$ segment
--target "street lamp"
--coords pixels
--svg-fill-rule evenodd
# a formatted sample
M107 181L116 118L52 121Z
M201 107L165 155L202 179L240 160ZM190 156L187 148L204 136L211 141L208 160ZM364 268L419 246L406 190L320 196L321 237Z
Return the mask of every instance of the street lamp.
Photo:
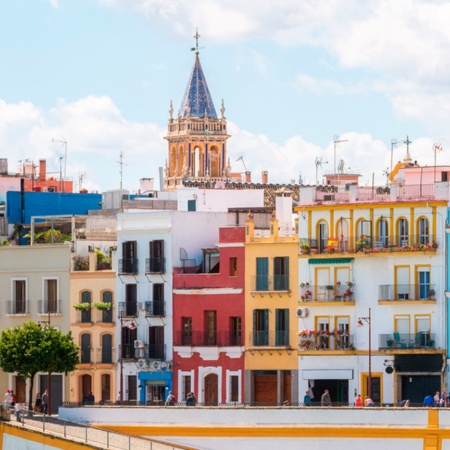
M48 394L47 405L47 413L50 417L51 413L51 373L50 371L48 372L47 387ZM48 326L49 330L51 326L50 317L50 313L49 302L47 299L47 304L48 320L46 321L40 321L38 322L38 326L42 326L43 325Z
M368 366L368 395L371 400L372 398L372 380L371 359L372 355L371 348L371 308L369 308L369 313L368 317L359 317L359 318L355 325L357 327L363 327L364 325L363 321L367 323L368 325L369 338L368 345L368 359L369 357Z

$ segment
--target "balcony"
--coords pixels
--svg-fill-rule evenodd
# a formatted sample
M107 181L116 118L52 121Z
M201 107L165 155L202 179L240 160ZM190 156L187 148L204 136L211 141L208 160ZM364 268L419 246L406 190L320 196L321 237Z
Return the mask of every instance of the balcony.
M420 301L435 301L435 285L427 284L397 284L395 285L379 285L378 289L379 291L378 298L380 302L411 301L409 302Z
M251 292L289 292L289 275L275 275L271 276L261 275L252 276L251 283Z
M347 333L335 330L336 331L314 330L304 330L299 333L299 350L331 350L335 351L348 350L354 350L354 336Z
M124 259L120 259L119 262L118 273L122 275L128 275L126 274L134 275L138 274L138 259L130 258L126 258Z
M267 331L269 330L255 330L250 333L250 345L256 347L266 346L275 347L279 346L284 347L289 347L289 331L285 330Z
M6 302L6 314L9 315L26 315L30 314L29 309L29 300L12 300Z
M148 301L144 303L145 309L145 316L148 317L164 317L165 315L165 302L163 301Z
M76 313L76 322L79 323L84 323L89 324L93 322L92 317L92 310L90 309L86 310L77 310Z
M119 358L121 357L125 360L133 360L138 358L138 356L134 353L142 349L135 349L134 347L134 343L130 344L124 344L123 346L119 346ZM123 354L121 353L123 350Z
M46 299L48 300L39 300L38 303L38 314L42 315L51 314L60 314L62 313L61 304L61 300L50 300Z
M354 283L349 282L344 284L326 285L311 285L303 283L300 284L300 301L303 302L354 302Z
M164 274L166 271L166 259L164 258L147 258L145 262L145 273L150 274Z
M137 303L136 301L129 301L127 302L119 302L118 305L118 313L119 317L136 317L138 316Z
M96 351L96 363L99 364L114 364L113 355L114 348L110 346L106 346L106 347L97 348Z
M350 241L348 237L341 239L334 239L330 238L322 239L299 238L300 249L300 253L306 255L323 254L332 255L330 254L379 253L401 253L420 252L430 254L434 254L439 246L432 235L404 235L400 236L396 235L378 237L362 235Z
M425 349L435 349L436 334L428 332L405 333L394 332L390 334L379 334L379 349L390 350Z
M226 330L222 331L217 331L208 333L203 331L181 332L176 333L174 345L177 346L216 346L220 347L237 346L241 346L243 345L241 332L235 331L229 331Z
M148 359L157 360L165 360L166 358L166 345L164 344L147 344L146 347L146 352L148 356Z

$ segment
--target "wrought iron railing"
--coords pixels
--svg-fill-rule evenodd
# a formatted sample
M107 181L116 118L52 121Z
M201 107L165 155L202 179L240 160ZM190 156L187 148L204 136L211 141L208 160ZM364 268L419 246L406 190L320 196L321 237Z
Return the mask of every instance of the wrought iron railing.
M378 299L381 301L402 301L433 300L435 299L435 285L431 284L396 284L392 285L379 285L378 290Z
M404 333L394 332L390 334L379 334L379 348L388 350L399 349L435 349L436 334L428 332Z

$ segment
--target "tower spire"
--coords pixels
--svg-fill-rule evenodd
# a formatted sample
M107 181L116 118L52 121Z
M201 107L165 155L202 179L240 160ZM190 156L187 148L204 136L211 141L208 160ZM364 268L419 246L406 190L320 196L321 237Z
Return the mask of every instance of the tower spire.
M198 42L200 36L198 32L198 28L196 28L196 34L194 36L196 44L195 47L191 47L191 51L195 51L197 56L199 54L199 50L203 48L204 47L199 47Z

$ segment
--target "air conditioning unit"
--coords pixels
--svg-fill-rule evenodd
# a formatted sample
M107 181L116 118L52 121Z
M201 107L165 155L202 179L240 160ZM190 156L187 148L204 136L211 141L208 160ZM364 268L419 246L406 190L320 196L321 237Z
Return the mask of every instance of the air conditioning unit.
M297 309L297 317L307 317L308 315L308 308L300 307L298 308Z
M151 364L151 368L156 371L162 370L161 369L161 362L159 361L153 361Z
M143 368L147 367L147 364L145 359L139 359L137 363L137 364L139 368Z
M145 345L144 341L140 340L135 340L134 343L134 348L137 349L141 349L145 347Z
M145 349L143 348L138 348L136 349L135 350L135 358L143 358L145 355Z

